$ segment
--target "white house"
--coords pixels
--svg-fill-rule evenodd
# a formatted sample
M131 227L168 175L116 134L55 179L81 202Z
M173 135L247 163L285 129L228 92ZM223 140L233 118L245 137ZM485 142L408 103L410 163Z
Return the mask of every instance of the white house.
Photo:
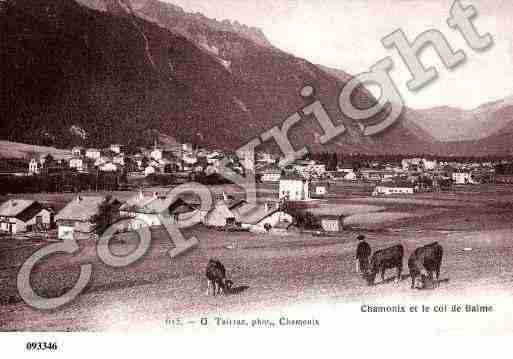
M228 203L222 199L221 201L217 201L213 208L208 212L203 221L205 225L209 226L218 227L223 227L230 223L235 223L237 216L229 207Z
M122 153L118 153L117 155L113 157L113 163L122 166L126 165L125 164L125 155Z
M110 212L106 214L110 217L114 217L119 207L119 202L115 199L102 196L76 196L78 197L66 205L57 215L55 219L58 227L58 238L62 240L73 239L77 239L82 236L88 237L95 232L98 226L98 216L102 214L102 205Z
M312 186L315 188L314 192L315 196L319 197L323 197L327 195L328 191L327 190L327 185L325 184L316 184Z
M437 169L438 167L438 161L435 159L432 160L423 158L425 159L422 159L424 169L428 171L433 171Z
M415 190L413 184L407 183L402 184L396 183L391 183L389 184L384 184L376 186L372 194L374 196L386 195L407 194L414 194Z
M197 157L191 154L187 154L182 157L183 167L184 170L192 170L198 162L198 161ZM175 161L173 162L169 161L168 160L169 164L173 163L177 162Z
M46 230L51 227L53 220L53 211L45 207L38 202L32 200L14 199L3 203L0 207L0 231L5 233L14 234L20 233L33 230Z
M144 170L144 174L146 177L156 173L157 171L155 167L153 166L147 166Z
M105 156L100 156L95 160L94 165L95 167L99 167L109 162L110 162L110 158Z
M417 170L421 167L422 167L424 163L422 159L420 158L411 158L407 159L403 159L401 162L402 169L406 171L411 170Z
M342 172L345 174L343 178L345 180L349 180L353 181L357 179L357 176L352 165L339 165L341 166L337 166L337 172Z
M30 161L29 166L29 173L33 175L39 174L41 170L41 166L38 160L34 158L33 157Z
M85 171L86 168L84 159L80 157L73 157L69 162L69 167L78 171L81 172Z
M82 157L84 154L84 148L79 146L76 146L72 148L72 156L75 157Z
M279 199L284 199L292 201L303 201L310 200L309 189L309 181L301 177L297 176L286 176L280 179L279 186Z
M325 232L339 232L343 230L343 216L341 215L323 215L319 218L320 220L321 226Z
M187 219L196 214L198 210L192 205L179 198L170 204L166 196L161 196L157 193L153 193L145 192L141 190L138 194L131 198L120 207L120 214L121 218L133 219L128 223L128 229L134 230L148 226L162 226L162 216L173 223L177 223L178 221Z
M100 158L101 156L101 151L98 149L92 148L88 148L85 153L85 157L91 159L96 160Z
M472 172L465 171L461 171L463 172L453 172L452 175L452 179L455 184L475 184L478 182L474 181L472 174L470 173Z
M108 162L98 166L98 169L102 172L115 172L119 170L120 168L120 166L112 162Z
M154 148L150 153L150 158L156 160L154 161L158 161L162 160L163 156L163 151L162 149Z
M122 146L119 144L111 144L110 147L110 151L114 152L115 153L120 154L122 149Z

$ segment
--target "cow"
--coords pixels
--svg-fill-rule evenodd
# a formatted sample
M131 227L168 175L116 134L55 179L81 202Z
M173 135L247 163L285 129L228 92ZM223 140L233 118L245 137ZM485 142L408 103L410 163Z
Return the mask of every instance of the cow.
M226 280L226 270L223 264L218 260L214 259L210 259L207 265L205 274L207 278L207 284L208 286L207 291L207 295L211 294L210 293L210 288L213 287L213 295L215 296L222 293L226 295L231 288L233 284L231 280Z
M380 272L382 282L384 279L384 274L387 269L396 268L397 270L397 276L396 281L399 281L401 278L403 263L404 247L400 244L381 250L376 251L372 256L370 262L369 268L366 274L367 283L370 286L374 285L376 274Z
M434 242L425 246L417 248L409 257L408 264L411 280L411 289L416 288L416 279L420 279L422 288L424 287L426 276L432 282L434 273L436 277L436 285L438 285L440 270L443 254L443 248L438 242Z

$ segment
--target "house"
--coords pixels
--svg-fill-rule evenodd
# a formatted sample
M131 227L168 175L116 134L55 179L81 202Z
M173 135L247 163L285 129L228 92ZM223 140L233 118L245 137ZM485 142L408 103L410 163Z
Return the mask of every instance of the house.
M248 205L241 206L232 210L235 215L236 221L240 223L243 229L248 229L252 232L261 233L267 232L267 228L273 228L282 222L293 223L293 217L281 209L277 203L263 203L265 204L260 204L255 207Z
M326 170L326 165L324 164L315 164L312 166L312 170L314 174L321 177L325 175L327 171Z
M319 218L321 226L325 232L339 232L343 230L343 216L341 215L321 215Z
M267 167L260 171L261 175L261 182L279 182L281 178L281 171L277 166L273 165L269 166L267 166Z
M134 230L148 226L162 226L162 215L173 223L177 223L193 216L198 213L198 209L193 205L180 198L170 203L166 197L154 192L145 192L140 190L138 194L131 198L119 208L121 218L128 218L133 220L128 225L128 229Z
M53 221L53 211L45 207L36 201L19 199L14 199L3 203L0 207L0 231L5 233L14 234L36 230L47 230L51 228Z
M110 151L114 153L119 154L122 152L122 146L119 144L111 144L109 150L110 148Z
M40 173L41 171L41 167L42 167L37 159L33 158L32 158L29 163L29 174L36 175Z
M291 231L291 230L294 226L293 223L286 221L279 221L275 226L270 229L270 234L277 235L289 235Z
M106 156L102 155L96 159L94 163L95 168L96 167L99 167L109 162L111 162L110 158Z
M58 228L58 238L62 240L84 238L88 238L92 235L104 225L108 225L118 216L120 203L116 199L104 196L77 196L74 200L69 203L59 212L55 218Z
M191 152L193 151L193 147L195 147L190 143L185 143L181 145L182 149L182 150L187 152Z
M147 166L144 170L144 176L148 177L149 176L156 173L157 171L156 167L154 166Z
M398 183L383 184L376 186L372 194L374 196L386 195L405 194L414 194L415 190L414 185L408 182Z
M69 167L76 170L80 172L83 172L87 170L87 166L85 160L81 157L73 157L69 162Z
M419 158L411 158L407 159L403 159L401 162L401 166L404 171L417 171L422 169L424 165L423 159Z
M452 179L455 184L473 184L477 183L474 179L472 173L467 171L460 171L456 172L452 172Z
M368 181L380 181L383 179L381 171L368 168L363 168L365 169L360 169L359 173L362 179Z
M162 160L163 156L163 150L158 148L154 148L150 153L150 158L156 161L158 161Z
M72 157L83 157L85 153L84 147L76 146L72 148Z
M321 183L320 183L313 185L314 189L314 190L311 196L317 198L324 198L327 194L328 193L327 188L327 184Z
M337 172L345 173L344 174L343 179L346 180L355 181L357 180L357 176L355 172L354 167L351 165L340 165L338 166L337 167Z
M98 149L92 148L88 148L85 153L85 157L91 159L96 160L100 158L101 156L101 151Z
M102 172L115 172L121 170L121 167L118 165L112 162L108 162L98 166L98 169Z
M206 226L219 227L223 227L228 224L235 223L237 215L231 211L226 201L222 200L221 201L217 201L213 208L208 212L203 221Z
M191 154L186 154L188 155L184 155L182 159L183 163L183 168L184 170L188 170L194 168L194 167L198 161L197 157Z
M216 202L213 208L208 212L204 218L203 223L208 226L219 227L223 227L227 225L237 223L238 213L237 215L236 210L248 203L244 200L239 200L232 198L228 196L223 192L215 195L215 200Z
M123 166L125 165L125 155L123 153L119 153L113 157L113 163L118 165Z
M341 164L337 165L337 170L339 172L354 172L354 166L350 164Z
M437 169L438 167L438 161L435 159L427 159L423 158L422 161L424 169L428 171L433 171Z
M217 168L221 167L223 161L225 157L223 156L225 155L216 151L208 155L207 156L207 163L217 169Z
M291 201L303 201L310 200L309 189L309 181L299 176L292 175L288 175L280 179L279 186L279 200L283 199Z

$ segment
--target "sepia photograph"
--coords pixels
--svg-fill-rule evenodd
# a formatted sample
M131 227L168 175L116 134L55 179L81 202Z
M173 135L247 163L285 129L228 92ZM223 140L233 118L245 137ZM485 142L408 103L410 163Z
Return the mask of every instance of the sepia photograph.
M105 0L0 0L0 344L20 357L45 352L59 355L148 355L150 349L164 353L171 345L174 355L190 355L192 349L230 357L262 356L261 349L292 349L305 356L344 353L348 356L405 355L433 358L428 341L456 336L467 340L446 355L488 355L473 346L488 339L512 336L513 328L513 2L506 0ZM398 352L394 339L413 347Z

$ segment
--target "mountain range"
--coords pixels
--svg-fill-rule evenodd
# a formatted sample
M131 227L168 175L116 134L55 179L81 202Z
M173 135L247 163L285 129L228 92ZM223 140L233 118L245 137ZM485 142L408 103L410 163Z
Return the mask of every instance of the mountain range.
M322 130L314 120L302 120L293 128L289 137L296 148L307 146L313 151L330 151L372 153L391 153L509 154L513 136L512 99L500 101L472 111L444 108L425 110L408 109L391 129L377 136L362 136L357 124L340 113L337 102L339 93L351 76L345 72L316 65L274 47L261 30L235 22L210 19L198 13L188 13L177 6L154 0L8 0L0 3L0 54L1 108L0 139L61 147L76 144L100 146L114 141L138 145L148 140L148 130L154 130L187 141L216 148L235 149L284 120L308 103L298 94L303 86L310 85L316 89L315 97L322 102L333 120L346 126L347 132L324 146L317 143ZM355 106L364 107L376 101L363 87L352 96Z
M458 108L445 106L433 108L425 110L417 110L417 116L413 119L418 125L431 134L438 140L446 142L484 139L500 132L511 132L513 129L513 97L481 105L477 108L472 110L465 110Z

